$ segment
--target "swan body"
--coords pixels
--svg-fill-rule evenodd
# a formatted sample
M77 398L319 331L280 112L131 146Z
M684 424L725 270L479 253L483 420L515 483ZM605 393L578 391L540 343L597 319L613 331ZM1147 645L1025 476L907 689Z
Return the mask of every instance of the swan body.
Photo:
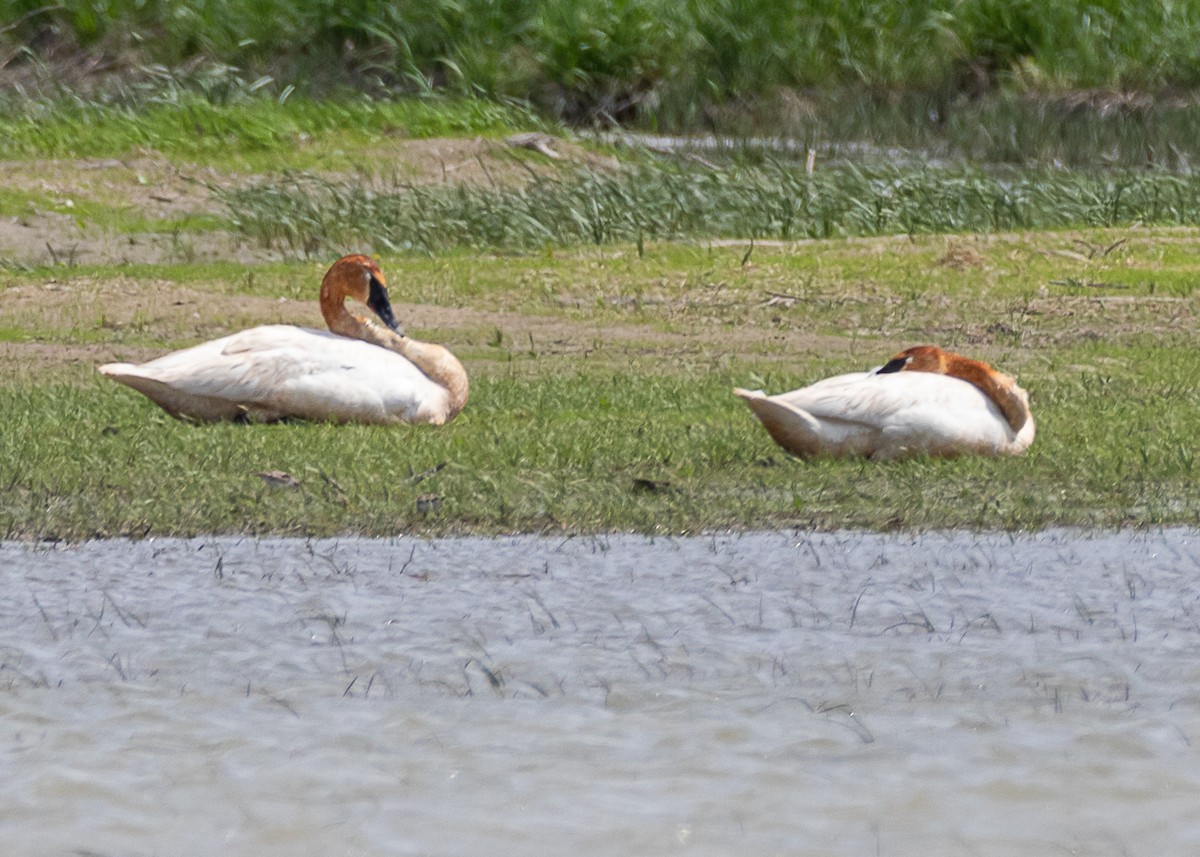
M294 419L370 424L424 423L443 424L459 413L467 398L467 376L460 363L442 346L406 338L396 324L381 272L371 259L361 256L347 256L335 263L322 281L321 306L330 332L277 324L258 327L172 353L140 365L117 363L100 366L100 372L141 392L173 416L197 422L243 420L267 422ZM349 313L343 304L346 297L357 299L374 311L386 328Z
M768 397L762 392L734 389L781 447L798 456L867 457L874 459L893 459L923 455L949 457L965 454L990 455L1017 454L1030 447L1036 430L1026 393L1009 377L984 364L927 345L904 351L878 370L840 375L791 392Z

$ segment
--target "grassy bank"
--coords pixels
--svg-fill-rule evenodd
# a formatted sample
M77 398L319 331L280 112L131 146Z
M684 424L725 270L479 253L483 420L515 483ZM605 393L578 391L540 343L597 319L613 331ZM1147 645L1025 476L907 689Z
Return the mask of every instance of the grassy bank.
M1195 491L1200 385L1195 378L1196 282L1200 231L1138 229L962 238L835 240L754 249L653 244L516 257L462 251L437 258L395 255L382 259L407 327L452 346L473 374L472 399L463 415L448 427L387 429L309 425L195 427L172 421L138 395L96 377L93 365L108 359L147 356L256 322L316 320L310 297L324 263L283 263L256 267L190 265L14 271L4 275L3 352L17 368L0 385L5 428L0 437L0 536L56 538L224 531L295 534L634 531L691 532L720 527L1014 528L1196 524L1200 511ZM1028 455L1013 459L908 462L796 461L779 452L728 389L735 384L784 390L828 374L874 364L903 345L931 340L993 361L1018 375L1033 397L1039 435ZM274 490L255 474L275 469L290 474L300 486Z
M31 93L0 87L0 160L45 157L128 157L154 152L181 162L253 171L290 169L342 169L367 164L378 173L379 144L384 141L476 136L498 138L515 131L558 131L562 128L519 103L442 95L417 98L374 97L349 89L315 100L276 80L255 80L234 68L213 69L218 85L198 72L181 77L166 73L142 82L123 81L115 90ZM1025 94L1000 92L965 101L919 91L885 94L832 90L787 94L717 110L707 117L703 128L723 135L722 146L694 152L702 159L753 165L773 161L803 163L811 150L822 172L831 164L890 165L910 169L921 164L995 166L1054 171L1064 169L1189 172L1200 157L1200 102L1186 97L1125 96L1097 93Z
M294 253L327 254L349 243L390 251L442 252L457 247L538 250L545 246L717 238L777 239L1142 225L1193 225L1200 221L1200 183L1187 167L1200 155L1200 109L1177 108L1139 122L1088 112L1071 122L1041 104L1038 116L1012 111L944 127L935 138L899 121L900 112L842 113L839 125L810 125L786 148L771 148L775 140L733 139L716 151L683 148L674 158L584 140L551 142L577 155L561 162L502 144L511 132L547 129L537 116L513 106L467 98L376 101L359 95L331 101L271 98L245 88L227 103L216 104L187 89L148 90L155 95L121 104L97 100L16 99L0 117L0 159L117 159L121 163L161 158L214 204L197 217L153 221L144 206L112 195L77 194L83 183L64 173L61 194L12 182L0 194L0 213L17 217L39 209L125 232L187 233L233 227L252 242ZM444 138L476 138L494 143L489 150L446 152ZM976 109L999 111L998 101ZM413 145L434 140L424 151Z
M711 108L752 101L777 90L849 88L972 96L998 88L1039 91L1101 88L1157 91L1192 87L1200 78L1193 48L1198 12L1188 3L1130 4L1076 0L1048 5L1019 0L913 0L846 3L822 0L791 4L736 0L683 4L659 0L587 1L475 0L400 2L297 3L292 0L215 0L203 4L122 0L101 4L72 0L54 5L0 0L0 44L8 50L8 73L37 79L36 70L82 51L92 69L180 68L204 59L317 91L346 83L363 89L420 91L435 88L525 99L567 119L634 118L690 127L712 120Z
M84 98L12 99L0 113L0 158L120 157L153 152L183 163L250 169L321 166L334 168L350 163L353 153L376 147L382 138L420 139L453 136L494 136L538 127L538 121L526 110L478 99L417 99L380 101L357 95L317 102L299 96L281 100L248 91L243 84L238 97L220 104L188 88L155 87L128 102Z

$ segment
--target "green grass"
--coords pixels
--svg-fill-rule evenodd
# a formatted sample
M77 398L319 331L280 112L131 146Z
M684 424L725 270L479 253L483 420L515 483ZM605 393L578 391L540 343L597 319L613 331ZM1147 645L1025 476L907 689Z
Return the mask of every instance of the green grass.
M300 97L282 100L245 92L228 102L217 102L193 91L154 87L142 96L116 100L69 97L12 100L0 115L0 158L51 157L111 157L153 151L188 163L252 170L289 166L339 169L355 163L354 155L388 137L415 139L444 136L501 135L512 130L538 127L535 118L520 108L474 99L415 99L380 101L349 93L343 97L316 101Z
M343 106L271 102L256 96L224 105L204 102L230 146L218 165L269 164L269 172L243 184L215 183L229 217L249 239L313 256L312 260L88 264L4 264L0 272L0 344L11 369L0 382L0 537L45 538L223 532L317 534L467 533L636 531L654 533L783 526L886 529L1152 526L1200 523L1195 486L1200 387L1194 361L1200 282L1200 187L1191 175L1160 170L1092 170L834 165L819 159L814 173L743 152L715 166L636 155L618 169L577 169L529 159L505 179L477 186L409 185L397 178L405 165L363 168L382 149L368 139L408 109L423 120L404 126L490 128L472 102L427 101L416 107L381 104L359 127L338 128ZM315 286L333 255L375 244L405 324L416 334L451 345L472 374L472 398L463 414L447 427L191 426L171 420L139 395L95 375L96 363L148 356L272 320L278 307L316 325ZM729 389L736 384L781 392L840 371L873 366L903 346L929 341L989 360L1016 374L1031 393L1040 432L1029 454L1014 459L904 462L795 461L778 450ZM28 180L0 193L0 211L15 218L46 209L122 235L167 227L125 199L116 173L73 188L69 162L7 165L17 179L47 175L62 192L41 194ZM134 128L175 129L165 112L99 105L109 139L93 153L127 151ZM207 137L161 132L167 162L204 163ZM64 154L87 142L87 126L66 113L57 133ZM310 159L358 167L351 175L279 174ZM256 116L269 126L306 122L308 141L254 131ZM282 469L301 483L295 490L271 490L256 473ZM198 212L197 232L225 222ZM431 493L441 505L424 512L417 499Z
M759 247L744 265L746 248L671 244L562 251L530 257L461 251L437 258L401 254L382 260L397 301L483 313L414 332L451 344L472 373L472 401L447 427L191 426L169 419L140 395L96 376L92 364L132 353L156 353L215 335L188 307L172 315L164 307L121 320L19 309L5 301L0 328L29 335L6 348L70 342L97 355L39 367L31 349L0 384L0 407L7 416L0 446L0 537L60 538L222 532L317 534L463 533L632 531L658 533L782 526L885 529L1151 526L1200 523L1200 501L1195 493L1200 387L1195 370L1200 231L1139 229L978 237L831 240L779 248ZM871 366L904 345L925 340L985 358L1016 374L1032 396L1039 434L1029 453L1018 458L895 462L797 461L780 452L729 390L736 384L783 391L833 373ZM73 295L112 282L110 313L178 283L236 304L237 297L310 299L323 263L242 267L226 264L71 269L57 272L56 286ZM272 490L255 473L282 469L301 482L296 490ZM6 273L9 288L42 284L46 271ZM417 497L435 494L441 507L421 512ZM231 319L214 305L201 310L226 326Z
M556 128L521 101L450 95L398 98L395 90L365 93L346 86L311 97L270 76L254 80L237 68L204 66L182 77L164 71L143 81L135 69L107 84L79 90L52 88L34 94L19 86L0 96L0 158L69 157L114 158L158 153L184 163L257 173L285 169L378 171L380 142L447 136L498 137L517 130ZM1188 172L1200 156L1200 101L1172 92L1153 94L998 89L967 97L910 83L894 90L839 86L801 92L766 90L707 111L701 119L643 121L644 128L711 131L733 140L735 156L748 163L781 156L760 144L784 139L799 162L812 150L821 169L844 162L872 165L889 162L907 170L922 164L1004 164L1026 168L1155 169Z
M1070 0L1050 5L1024 0L858 0L814 0L784 5L764 0L723 0L686 4L657 0L549 0L430 0L383 3L367 1L298 3L287 0L213 0L207 3L68 0L54 5L2 0L0 20L13 23L2 34L16 61L36 62L48 33L58 33L52 45L70 44L176 68L199 58L316 87L349 80L368 87L448 88L454 91L529 98L569 116L629 115L696 122L708 106L749 100L778 88L860 86L876 90L903 88L971 95L989 87L1158 89L1192 87L1200 78L1193 46L1199 12L1189 3L1124 4L1113 0ZM222 76L210 73L206 84L219 95Z
M138 396L99 382L0 391L5 413L13 415L0 442L0 535L46 538L222 532L320 534L422 532L597 531L690 532L723 527L1007 528L1195 524L1200 516L1193 426L1200 417L1200 389L1186 342L1066 350L1024 372L1039 414L1039 436L1028 456L1001 460L917 461L883 464L848 461L797 462L780 453L727 390L749 370L706 376L582 371L549 378L485 377L478 380L470 409L448 428L391 429L311 425L194 427L168 419ZM296 490L269 490L255 473L283 469L302 482ZM432 492L442 501L434 513L418 512L417 497Z

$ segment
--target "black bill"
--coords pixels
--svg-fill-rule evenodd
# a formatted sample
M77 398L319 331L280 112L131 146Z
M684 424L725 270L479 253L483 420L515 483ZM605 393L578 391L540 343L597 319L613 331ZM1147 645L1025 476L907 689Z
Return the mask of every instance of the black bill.
M889 361L877 370L876 374L888 374L898 372L904 369L909 361L909 357L896 357Z
M377 277L371 275L369 296L367 305L380 319L385 325L403 337L404 332L395 318L386 287Z

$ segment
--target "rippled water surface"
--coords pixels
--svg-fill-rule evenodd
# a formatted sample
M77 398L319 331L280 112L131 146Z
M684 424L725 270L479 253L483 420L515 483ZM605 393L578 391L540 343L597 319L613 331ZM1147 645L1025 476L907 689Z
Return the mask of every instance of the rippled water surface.
M1155 534L901 537L848 534L759 534L677 540L632 538L302 541L211 539L89 543L64 548L0 543L0 850L11 855L489 855L832 854L867 855L1200 854L1200 533L1170 531Z

